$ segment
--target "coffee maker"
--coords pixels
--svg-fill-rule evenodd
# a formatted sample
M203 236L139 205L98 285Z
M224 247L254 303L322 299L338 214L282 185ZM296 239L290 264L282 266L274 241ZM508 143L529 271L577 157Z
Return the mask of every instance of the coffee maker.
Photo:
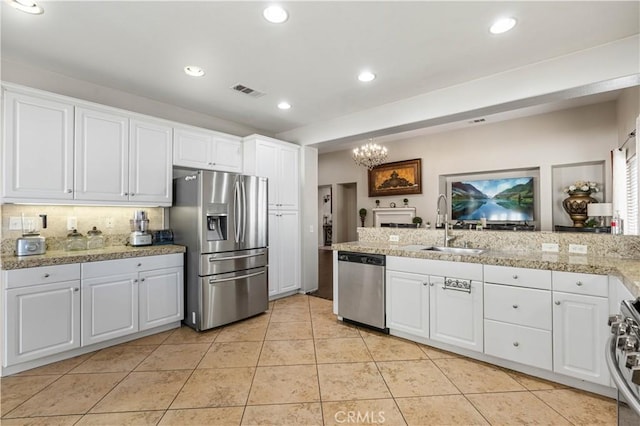
M145 211L141 210L137 210L134 214L134 219L130 220L131 232L129 239L129 244L132 246L144 246L152 244L152 235L148 231L149 220L148 219Z

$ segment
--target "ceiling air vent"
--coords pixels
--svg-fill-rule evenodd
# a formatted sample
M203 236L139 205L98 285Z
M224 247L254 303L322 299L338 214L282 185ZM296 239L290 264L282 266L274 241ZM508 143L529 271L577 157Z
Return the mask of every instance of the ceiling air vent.
M241 84L236 84L230 88L236 91L250 96L256 98L260 97L265 95L265 93L258 91Z

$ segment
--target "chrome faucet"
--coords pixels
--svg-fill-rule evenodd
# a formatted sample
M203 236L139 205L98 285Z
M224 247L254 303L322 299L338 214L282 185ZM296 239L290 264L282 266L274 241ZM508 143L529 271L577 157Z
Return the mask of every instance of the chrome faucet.
M448 234L449 227L448 218L448 211L447 198L445 194L439 194L437 202L437 215L440 216L440 201L444 199L445 206L444 221L443 226L444 224L444 237L443 246L448 247L450 241L457 237L450 237Z

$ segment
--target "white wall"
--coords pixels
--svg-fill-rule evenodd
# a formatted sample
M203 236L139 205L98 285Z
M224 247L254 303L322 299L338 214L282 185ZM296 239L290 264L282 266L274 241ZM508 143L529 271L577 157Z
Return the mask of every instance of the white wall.
M389 151L388 162L418 158L422 159L423 194L393 197L380 197L383 207L392 201L402 206L402 198L409 198L409 205L417 208L416 215L427 221L435 222L439 176L460 173L469 173L540 167L540 204L541 216L540 225L542 230L552 230L552 208L554 200L564 196L561 188L554 188L552 181L552 166L589 162L605 161L605 176L611 176L610 151L617 147L618 132L617 128L616 101L593 105L497 123L489 122L465 129L395 141L385 144ZM318 185L347 182L357 182L357 208L373 209L375 198L369 198L367 192L367 169L354 165L348 150L319 155L318 174ZM610 179L605 182L606 194L611 194ZM365 226L372 226L372 217L368 214ZM334 205L334 210L339 213L340 207ZM334 223L338 220L336 213Z

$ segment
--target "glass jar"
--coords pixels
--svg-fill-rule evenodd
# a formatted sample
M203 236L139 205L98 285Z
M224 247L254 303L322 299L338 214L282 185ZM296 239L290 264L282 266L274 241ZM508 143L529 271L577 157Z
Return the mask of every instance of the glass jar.
M72 232L68 233L66 239L65 248L67 251L86 250L87 248L87 241L85 237L75 229Z
M104 247L104 238L101 231L94 226L91 230L87 232L87 249L100 249Z

